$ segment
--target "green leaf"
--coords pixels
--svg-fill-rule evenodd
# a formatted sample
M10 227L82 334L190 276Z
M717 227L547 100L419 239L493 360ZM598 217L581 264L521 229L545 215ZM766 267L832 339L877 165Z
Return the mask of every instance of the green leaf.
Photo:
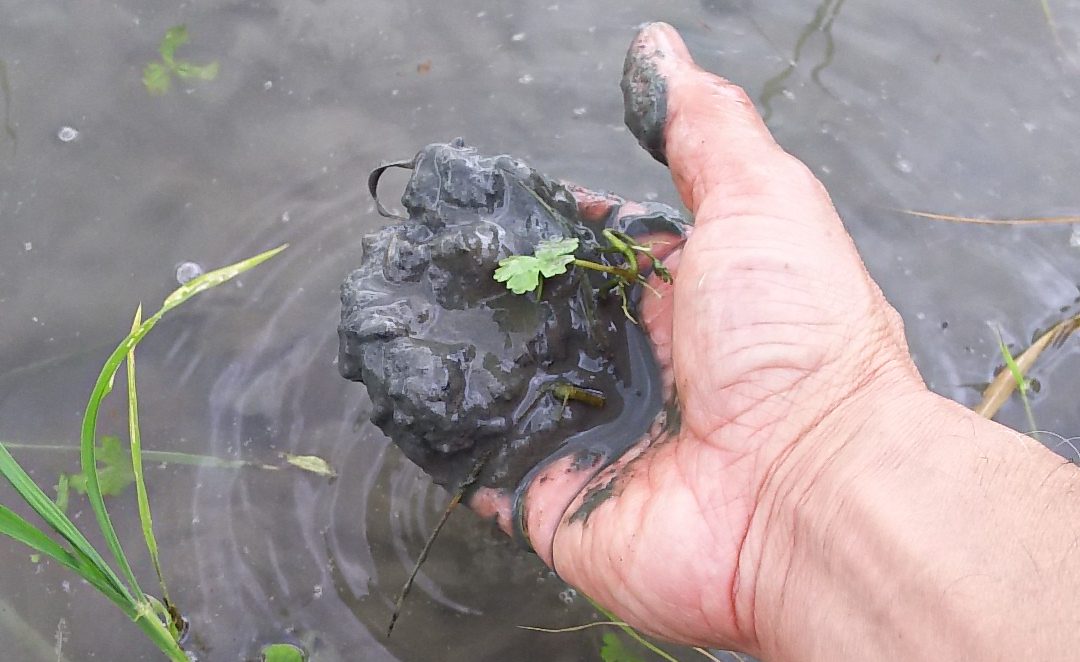
M603 634L603 643L600 651L601 657L604 662L644 662L642 658L628 651L619 636L611 631Z
M147 64L143 71L143 76L142 80L149 94L153 96L160 96L166 94L169 90L171 86L171 76L167 67L160 62L155 61Z
M572 254L579 246L579 240L576 238L560 238L558 239L541 241L537 246L534 255L542 261L550 260L555 258Z
M307 659L303 651L295 645L278 643L280 644L272 644L264 647L261 653L263 662L303 662Z
M159 51L164 62L172 69L175 50L180 46L188 42L189 38L186 25L178 25L168 29L159 46Z
M505 283L514 294L523 294L530 291L538 290L541 284L541 276L548 278L563 274L574 260L573 252L578 248L579 242L577 238L561 238L556 240L546 240L539 243L533 256L520 255L507 257L499 262L499 266L494 275L496 281Z
M500 261L499 265L494 274L494 279L499 282L504 282L511 291L516 294L522 294L538 289L539 283L541 262L533 256L511 256Z
M219 63L215 61L205 65L196 65L187 61L175 61L174 72L181 78L186 79L213 80L216 78L219 72Z
M569 264L575 259L573 254L579 246L579 241L576 237L568 239L550 240L540 242L534 254L540 264L539 268L540 272L544 277L548 278L565 273Z
M336 478L337 474L331 465L324 459L320 457L312 455L299 455L285 454L284 458L287 464L297 468L323 477Z
M10 454L5 445L0 444L0 471L20 496L52 529L66 540L79 558L78 565L82 568L88 568L92 565L106 583L107 590L98 588L109 596L121 596L125 604L134 604L131 594L101 556L72 522L26 473ZM37 550L52 556L49 549L34 545ZM4 532L15 537L7 527ZM22 536L15 539L26 542ZM52 557L64 563L57 555ZM16 532L25 537L26 532Z

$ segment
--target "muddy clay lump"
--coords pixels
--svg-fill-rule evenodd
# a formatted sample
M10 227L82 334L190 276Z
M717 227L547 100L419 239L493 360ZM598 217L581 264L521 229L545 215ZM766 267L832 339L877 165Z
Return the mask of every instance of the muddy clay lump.
M657 371L641 331L624 316L617 298L598 294L604 277L578 268L544 281L542 295L514 295L492 278L500 260L512 255L532 254L540 240L575 237L580 241L576 257L603 262L598 227L582 223L573 194L565 187L510 156L486 157L459 141L426 146L412 161L392 164L413 170L400 202L409 216L363 238L360 265L341 286L342 315L339 330L339 369L344 378L365 383L372 404L371 421L441 485L456 486L482 456L486 464L478 482L490 486L514 488L529 469L572 441L577 453L612 456L615 436L622 447L641 436L660 408ZM603 392L607 402L601 409L577 402L565 404L551 392L566 383ZM654 204L644 218L632 219L632 224L643 227L678 219L677 212ZM375 171L370 184L373 194L383 168Z

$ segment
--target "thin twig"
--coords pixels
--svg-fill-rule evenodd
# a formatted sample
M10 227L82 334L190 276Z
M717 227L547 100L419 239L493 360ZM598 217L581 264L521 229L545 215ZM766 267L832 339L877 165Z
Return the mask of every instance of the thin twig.
M896 209L895 211L909 215L927 219L962 223L996 225L1025 225L1048 224L1067 224L1080 223L1080 215L1070 215L1024 218L983 218L953 215L919 211L906 209Z
M411 589L420 568L429 554L435 540L451 514L461 502L465 494L479 477L482 470L494 449L490 449L479 457L468 474L454 493L420 552L414 565L396 600L389 624L385 636L390 636L398 618L405 598Z

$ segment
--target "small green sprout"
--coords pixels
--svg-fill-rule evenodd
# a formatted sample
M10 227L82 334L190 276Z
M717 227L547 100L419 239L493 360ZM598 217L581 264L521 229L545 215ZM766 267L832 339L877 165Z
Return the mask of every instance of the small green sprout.
M555 240L540 241L533 256L523 255L511 256L500 261L499 265L494 274L495 281L506 283L507 288L517 295L532 291L540 291L542 287L541 277L549 278L566 273L568 265L575 262L574 253L580 244L577 238L562 238Z
M630 321L637 323L629 310L628 286L639 284L649 287L646 277L638 269L638 255L644 255L650 260L653 271L664 283L672 283L672 276L660 260L654 256L650 246L638 243L628 235L605 228L601 233L608 243L600 252L622 256L624 264L618 266L576 258L573 254L579 246L579 240L575 238L541 241L533 255L515 255L501 260L494 276L496 281L505 283L509 290L518 295L533 291L541 295L543 278L549 278L566 273L567 268L571 265L604 273L612 277L601 287L601 295L614 290L618 291L624 313Z
M205 65L197 65L188 61L175 59L175 52L178 47L188 42L189 38L186 26L180 25L168 29L159 46L161 61L148 62L143 71L143 83L150 95L159 96L166 94L171 86L172 75L185 79L212 80L216 78L219 72L219 65L216 60Z

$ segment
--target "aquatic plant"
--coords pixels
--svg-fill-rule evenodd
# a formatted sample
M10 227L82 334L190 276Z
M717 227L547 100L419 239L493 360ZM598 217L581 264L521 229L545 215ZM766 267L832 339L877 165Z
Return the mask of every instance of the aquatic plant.
M134 356L135 347L166 313L198 294L223 283L269 259L286 247L282 246L243 261L205 274L186 283L167 297L158 311L143 322L140 305L130 332L120 343L105 362L92 391L85 412L80 435L80 452L84 487L101 533L119 572L114 569L54 501L37 485L14 459L5 445L0 443L0 471L26 503L63 542L56 539L6 506L0 505L0 532L31 547L37 554L46 556L76 573L107 598L140 627L148 637L173 662L189 662L179 643L185 625L180 613L169 600L161 570L142 470L141 438L138 422ZM132 468L137 491L141 527L162 591L161 600L141 589L120 543L104 503L104 488L110 488L108 474L104 479L99 471L98 453L105 450L105 440L97 444L97 422L101 404L112 388L116 373L126 361L128 387L127 392Z
M170 89L173 75L181 79L212 80L216 78L219 72L219 65L216 60L204 65L197 65L189 61L174 58L176 49L189 41L189 36L185 25L179 25L168 29L159 45L160 61L153 61L144 66L142 81L150 95L159 96L166 94Z

